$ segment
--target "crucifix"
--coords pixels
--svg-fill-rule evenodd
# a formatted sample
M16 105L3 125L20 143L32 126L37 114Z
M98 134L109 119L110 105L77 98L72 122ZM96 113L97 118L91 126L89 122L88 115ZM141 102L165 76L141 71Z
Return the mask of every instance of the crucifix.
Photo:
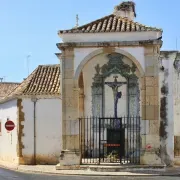
M112 88L113 92L114 102L114 117L117 118L117 107L118 101L121 97L122 96L122 92L118 92L118 88L124 84L127 84L127 82L118 82L117 80L118 76L113 76L114 80L114 82L105 82L105 84Z

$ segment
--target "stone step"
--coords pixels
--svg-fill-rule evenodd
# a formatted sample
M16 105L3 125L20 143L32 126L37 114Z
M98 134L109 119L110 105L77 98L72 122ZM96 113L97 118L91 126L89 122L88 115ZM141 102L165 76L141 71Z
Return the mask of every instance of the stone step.
M56 170L87 170L95 171L100 172L119 172L126 171L126 172L134 170L135 171L140 171L145 170L150 171L157 170L161 171L165 169L165 166L163 165L111 165L107 164L101 165L88 165L72 166L60 166L60 164L56 165Z

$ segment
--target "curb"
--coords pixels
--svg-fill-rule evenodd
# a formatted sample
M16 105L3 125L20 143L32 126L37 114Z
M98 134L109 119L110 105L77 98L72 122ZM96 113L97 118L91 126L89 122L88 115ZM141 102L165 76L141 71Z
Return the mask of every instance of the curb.
M8 170L17 171L18 169L18 167L12 167L0 164L0 168L3 168Z
M149 173L143 174L139 172L138 173L134 172L130 172L126 171L127 172L120 172L123 174L109 174L111 173L105 174L100 174L100 172L96 174L95 173L89 174L91 173L79 173L73 172L75 173L59 172L60 171L54 172L46 171L30 170L25 170L20 168L19 170L19 167L16 171L27 173L45 174L57 175L70 176L98 176L126 176L132 177L133 176L145 177L150 176L180 176L180 173L161 173L153 174L153 172L148 174ZM128 173L132 173L133 174L128 174ZM96 171L91 171L94 172Z
M180 176L180 172L178 173L160 173L156 172L155 174L152 170L152 173L148 172L144 174L140 173L142 172L130 171L124 171L126 172L119 171L123 174L111 174L109 171L108 174L102 174L101 172L93 171L88 171L94 173L84 173L72 172L74 173L63 172L63 169L61 173L60 170L56 170L56 172L48 171L36 170L32 170L21 168L17 166L18 167L12 167L0 164L0 168L1 167L5 169L14 171L18 172L27 173L46 174L56 175L69 176L102 176L100 177L109 176L130 176L128 177L136 176L143 177L152 176ZM127 174L130 173L132 174Z
M92 176L90 177L94 176L97 177L97 176L101 177L110 176L131 176L129 177L136 176L141 176L139 177L147 176L145 177L150 176L163 176L159 174L139 174L141 175L137 174L103 174L105 175L101 174L88 174L82 173L84 174L80 173L70 173L72 174L61 172L62 173L56 172L58 173L54 172L38 171L26 170L18 169L18 172L30 173L43 174L48 174L55 175L59 176L57 175L70 176Z

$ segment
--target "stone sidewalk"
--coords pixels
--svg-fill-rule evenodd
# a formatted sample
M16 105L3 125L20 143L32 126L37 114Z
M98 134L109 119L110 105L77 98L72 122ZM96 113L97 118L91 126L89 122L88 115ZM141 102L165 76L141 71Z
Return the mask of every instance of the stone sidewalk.
M12 164L0 161L0 167L2 167L13 170L22 172L31 173L43 173L48 174L67 175L73 175L92 176L180 176L180 167L167 168L159 169L146 169L140 168L134 169L136 168L130 169L124 169L123 171L119 172L103 172L93 171L87 168L88 169L80 170L56 170L55 165L34 165L36 166L30 165L12 165Z

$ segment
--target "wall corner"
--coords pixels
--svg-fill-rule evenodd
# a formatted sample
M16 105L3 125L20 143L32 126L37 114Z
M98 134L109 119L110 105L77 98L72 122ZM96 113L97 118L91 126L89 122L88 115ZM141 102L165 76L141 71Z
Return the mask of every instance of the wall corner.
M22 99L17 99L17 140L18 138L17 143L17 156L19 160L18 161L19 164L23 164L23 157L22 150L24 147L22 140L23 135L24 137L23 131L24 125L22 125L22 123L25 119L24 116L24 112L22 110L23 108L22 103Z

